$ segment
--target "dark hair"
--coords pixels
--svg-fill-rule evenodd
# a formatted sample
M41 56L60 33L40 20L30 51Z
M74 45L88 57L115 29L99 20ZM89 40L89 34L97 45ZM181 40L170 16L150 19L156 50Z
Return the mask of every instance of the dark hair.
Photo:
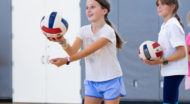
M106 0L95 0L101 5L102 9L107 9L108 11L109 12L105 15L104 19L105 17L105 22L113 28L115 32L116 36L116 47L119 49L121 49L123 44L124 44L124 43L120 37L118 33L117 33L115 28L112 24L108 19L108 14L110 11L110 5L108 1Z
M183 28L184 28L184 25L183 25L181 20L177 12L179 7L179 3L178 0L157 0L156 3L157 7L159 4L158 2L160 1L162 4L171 5L175 5L176 6L173 12L174 15L175 13L175 16Z

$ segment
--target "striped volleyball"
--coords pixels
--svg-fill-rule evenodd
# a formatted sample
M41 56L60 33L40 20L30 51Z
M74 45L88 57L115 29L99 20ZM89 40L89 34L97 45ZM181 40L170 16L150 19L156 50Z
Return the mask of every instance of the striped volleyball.
M55 40L55 39L59 39L63 37L63 35L67 32L68 28L68 24L66 20L57 12L51 12L51 13L47 15L42 17L41 22L41 29L43 33L47 38Z
M152 41L146 41L142 43L139 48L139 55L140 59L149 60L152 58L161 58L163 54L163 50L159 43Z

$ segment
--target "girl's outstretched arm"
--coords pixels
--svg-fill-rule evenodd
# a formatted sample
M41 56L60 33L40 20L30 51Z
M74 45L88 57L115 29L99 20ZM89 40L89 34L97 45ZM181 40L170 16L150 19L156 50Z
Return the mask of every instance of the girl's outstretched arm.
M66 39L65 38L52 40L48 39L49 40L51 41L60 43L60 44L65 51L66 51L69 56L73 55L75 53L79 50L82 45L83 41L79 38L77 36L73 44L72 45L71 47L70 44L68 44Z
M82 50L81 51L74 54L70 57L71 62L85 57L93 53L99 49L105 46L109 41L108 39L101 37L103 38L100 38L94 42L86 48Z
M70 56L70 62L78 60L87 56L93 53L99 49L105 46L109 41L108 39L101 37L103 38L100 38L94 42L86 48L78 52L77 51L79 50L76 50L80 48L78 44L77 46L78 41L80 44L81 40L78 38L79 40L76 39L72 47L74 48L72 48L69 46L67 51L69 51L68 53L70 52L71 53ZM56 58L51 60L50 59L50 63L54 64L59 67L60 66L61 66L67 63L68 59L67 61L67 58Z
M77 36L73 44L72 45L71 47L68 43L61 44L61 45L65 51L66 51L69 56L71 56L77 52L79 52L77 51L81 48L83 41L79 38ZM66 41L65 40L65 42L66 42Z

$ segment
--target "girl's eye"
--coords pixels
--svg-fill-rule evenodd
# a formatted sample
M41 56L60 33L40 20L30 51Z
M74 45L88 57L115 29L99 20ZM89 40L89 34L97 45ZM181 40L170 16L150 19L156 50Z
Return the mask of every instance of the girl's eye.
M91 6L91 8L95 8L95 6Z
M94 6L88 6L90 7L86 6L86 9L92 9L96 7Z

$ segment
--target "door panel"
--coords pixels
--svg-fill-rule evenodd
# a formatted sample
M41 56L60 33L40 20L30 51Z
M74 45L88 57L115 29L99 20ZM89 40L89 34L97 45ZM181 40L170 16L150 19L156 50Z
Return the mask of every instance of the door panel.
M47 64L47 70L46 95L47 101L45 102L54 103L80 103L82 102L80 94L81 84L80 86L81 81L80 76L80 68L79 61L74 61L76 62L71 62L70 65L64 65L60 67L59 68L54 65L50 64ZM80 27L80 11L79 4L80 0L46 0L46 12L57 11L61 13L64 19L65 18L69 24L68 28L69 27L67 32L64 37L65 37L70 45L72 45L72 44L75 39ZM48 59L47 60L54 58L60 57L64 57L68 56L67 54L58 43L52 42L48 42L47 55Z
M12 3L13 9L12 13L13 19L12 28L13 26L13 41L12 39L13 45L13 97L13 102L45 102L45 92L46 88L45 85L45 76L46 72L45 67L45 43L45 38L41 32L40 27L40 22L42 15L43 17L44 8L40 8L40 7L44 6L44 0L40 0L40 1L36 0L32 1L20 0L13 0Z

